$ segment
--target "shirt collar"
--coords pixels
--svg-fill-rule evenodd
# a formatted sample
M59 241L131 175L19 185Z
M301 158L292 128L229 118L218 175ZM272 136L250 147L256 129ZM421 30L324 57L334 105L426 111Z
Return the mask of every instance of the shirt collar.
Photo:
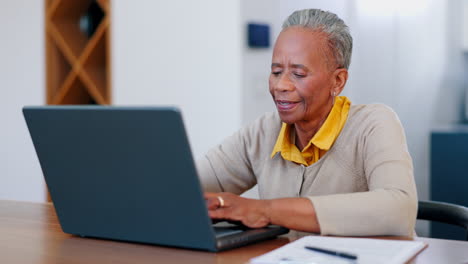
M314 145L320 149L325 151L329 150L338 136L346 122L351 102L346 96L337 96L335 102L329 114L324 123L302 151L306 151ZM285 156L291 155L291 148L295 143L295 134L293 130L293 126L283 123L275 145L271 154L272 158L276 153L281 152L283 158L287 159Z

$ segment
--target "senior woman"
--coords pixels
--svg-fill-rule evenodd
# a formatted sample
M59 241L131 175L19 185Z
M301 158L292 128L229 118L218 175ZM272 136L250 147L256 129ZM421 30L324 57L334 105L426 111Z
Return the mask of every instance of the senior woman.
M280 225L294 230L318 233L325 235L356 236L389 235L412 236L416 218L417 198L411 157L408 152L403 128L396 114L388 107L382 104L352 105L347 97L339 96L346 84L352 49L352 38L345 23L335 14L316 9L295 11L286 20L274 46L269 81L269 89L277 109L277 113L267 113L208 152L197 164L209 210L211 219L240 221L245 225L255 228L271 224ZM250 199L238 196L258 183L259 199Z

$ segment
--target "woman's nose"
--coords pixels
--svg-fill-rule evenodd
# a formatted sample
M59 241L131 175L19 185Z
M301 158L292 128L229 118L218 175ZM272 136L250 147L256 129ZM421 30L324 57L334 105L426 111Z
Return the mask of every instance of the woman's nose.
M278 78L275 88L277 91L285 92L283 91L290 91L294 90L294 85L286 74L283 74Z

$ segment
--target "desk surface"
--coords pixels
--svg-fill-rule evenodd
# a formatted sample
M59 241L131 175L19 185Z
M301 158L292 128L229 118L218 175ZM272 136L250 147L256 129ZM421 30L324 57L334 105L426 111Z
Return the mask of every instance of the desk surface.
M198 251L112 241L84 238L69 235L62 232L52 205L11 201L0 201L0 263L18 264L79 263L202 263L232 264L237 263L247 263L250 258L260 255L283 245L296 238L287 236L219 253L202 252ZM425 241L429 246L410 263L468 263L468 242L425 238L416 238L416 240Z

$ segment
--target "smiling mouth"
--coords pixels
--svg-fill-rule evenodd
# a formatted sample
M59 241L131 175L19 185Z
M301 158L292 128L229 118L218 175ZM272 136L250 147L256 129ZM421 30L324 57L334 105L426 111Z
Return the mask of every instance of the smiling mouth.
M290 101L280 100L276 100L276 104L279 111L283 111L290 110L296 106L299 102Z

